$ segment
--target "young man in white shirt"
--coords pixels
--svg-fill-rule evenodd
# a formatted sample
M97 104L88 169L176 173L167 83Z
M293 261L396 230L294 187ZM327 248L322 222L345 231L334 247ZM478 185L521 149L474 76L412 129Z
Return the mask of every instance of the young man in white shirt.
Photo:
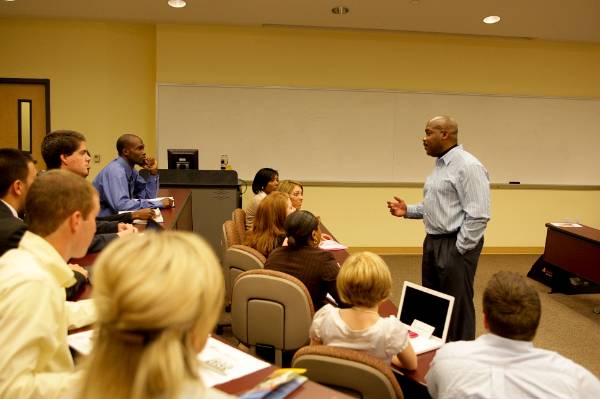
M93 323L95 316L94 308L90 300L75 302L65 302L65 288L74 282L73 272L66 263L71 258L84 256L95 231L95 218L99 210L98 196L92 185L79 176L66 171L50 171L34 181L29 189L25 204L25 209L29 231L25 232L17 248L8 251L0 259L0 337L0 397L5 399L20 398L59 398L71 384L75 376L73 363L67 343L67 329Z
M453 342L443 346L435 355L426 378L428 389L433 398L550 398L600 398L600 381L591 373L581 366L555 352L533 347L532 341L540 321L541 307L538 293L526 282L525 278L515 273L502 271L493 276L486 287L483 298L484 326L490 332L472 341Z

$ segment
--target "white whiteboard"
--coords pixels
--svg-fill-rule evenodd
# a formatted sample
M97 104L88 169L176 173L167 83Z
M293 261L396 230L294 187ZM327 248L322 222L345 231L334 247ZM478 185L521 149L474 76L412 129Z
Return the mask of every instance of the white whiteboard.
M197 148L200 154L199 169L219 169L221 154L228 155L230 163L242 179L252 179L256 171L265 166L279 170L281 179L291 178L306 181L368 182L423 182L433 166L433 159L425 154L421 142L426 121L433 116L443 114L455 116L459 124L459 143L481 160L488 170L493 183L516 181L526 184L600 185L600 100L494 96L488 95L409 93L389 91L376 91L251 87L226 87L158 84L157 93L157 142L159 167L167 168L167 148Z

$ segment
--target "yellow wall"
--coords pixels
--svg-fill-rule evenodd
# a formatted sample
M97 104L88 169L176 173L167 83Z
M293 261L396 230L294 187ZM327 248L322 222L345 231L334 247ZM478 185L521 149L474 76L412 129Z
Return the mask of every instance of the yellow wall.
M125 131L135 132L144 138L151 153L155 146L155 82L389 89L422 91L499 93L520 95L579 96L600 97L600 81L596 78L600 65L600 44L566 43L516 39L484 38L405 33L339 30L178 25L150 25L96 22L9 19L0 21L0 77L50 78L52 94L52 127L79 129L87 135L92 152L103 154L103 163L94 166L95 172L114 156L114 138ZM419 188L385 187L374 188L306 186L305 207L320 215L328 227L346 244L359 247L419 247L423 236L422 222L394 219L386 213L385 201L397 192L409 201L418 201L422 195ZM572 219L600 228L600 213L596 209L600 199L600 191L493 189L492 194L492 218L486 236L486 247L543 247L545 234L544 223L551 220Z
M92 153L102 155L102 163L92 165L92 176L104 165L116 156L115 142L117 137L126 132L132 132L142 136L150 151L155 150L155 26L147 25L61 20L0 19L0 77L31 78L49 78L51 94L51 129L71 129L83 132L88 137L88 146Z

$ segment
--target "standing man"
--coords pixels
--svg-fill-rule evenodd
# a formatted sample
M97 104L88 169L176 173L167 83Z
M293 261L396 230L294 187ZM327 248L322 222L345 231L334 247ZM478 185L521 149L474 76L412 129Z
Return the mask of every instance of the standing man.
M27 225L23 222L22 218L27 192L36 177L37 173L34 163L30 155L19 150L10 148L4 148L0 150L0 255L4 254L7 250L17 247L23 235L27 229Z
M92 185L80 177L65 171L50 171L35 180L30 187L25 204L25 210L29 231L25 232L16 249L9 250L0 259L0 349L0 397L4 399L60 398L73 385L74 367L67 340L67 330L92 323L96 317L92 300L65 302L65 288L75 283L73 272L66 263L68 259L84 256L95 231L95 217L99 209L98 196Z
M387 203L390 212L393 216L424 220L426 235L423 246L422 273L422 285L452 295L455 299L448 335L448 341L471 340L475 338L475 312L473 300L474 292L473 288L475 272L483 244L483 236L490 214L489 176L486 169L474 156L464 150L458 143L458 126L455 120L448 116L436 116L427 122L423 144L427 155L436 157L435 168L424 184L424 200L420 204L408 205L400 198L396 197Z
M525 278L515 273L502 271L493 275L486 287L483 296L484 327L489 332L479 337L474 341L449 343L438 350L431 364L426 378L428 390L434 399L465 398L561 398L579 399L600 397L600 381L588 370L555 352L534 347L532 342L539 324L541 313L541 304L537 291L527 283Z
M173 206L173 202L170 198L156 199L159 183L159 179L156 159L146 156L144 143L140 137L132 134L123 134L117 141L116 145L119 156L100 171L93 183L100 195L101 216L109 215L123 211L131 211L150 207L168 208ZM136 164L149 172L148 181L141 177L134 168Z

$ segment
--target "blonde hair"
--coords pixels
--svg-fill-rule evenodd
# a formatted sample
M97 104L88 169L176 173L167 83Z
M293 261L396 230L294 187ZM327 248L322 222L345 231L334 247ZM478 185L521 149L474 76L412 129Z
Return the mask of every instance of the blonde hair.
M341 268L337 277L336 286L341 299L345 303L356 306L372 307L388 297L390 293L392 281L390 271L382 258L375 254L370 252L361 252L352 255L346 259Z
M288 194L291 195L293 191L296 186L300 187L303 192L303 187L301 183L297 181L291 180L284 180L279 182L279 187L278 185L277 191L283 192Z
M274 191L268 195L259 203L252 228L246 235L245 245L249 246L259 251L266 257L275 249L281 246L286 234L283 226L287 216L288 202L290 199L289 194L277 191Z
M133 399L174 398L178 396L185 380L193 379L198 380L196 351L205 345L209 333L215 325L223 303L224 285L222 274L217 258L205 241L192 233L176 232L162 232L128 236L115 241L103 251L96 262L93 297L98 316L94 337L94 349L85 364L86 368L78 398L91 399Z

